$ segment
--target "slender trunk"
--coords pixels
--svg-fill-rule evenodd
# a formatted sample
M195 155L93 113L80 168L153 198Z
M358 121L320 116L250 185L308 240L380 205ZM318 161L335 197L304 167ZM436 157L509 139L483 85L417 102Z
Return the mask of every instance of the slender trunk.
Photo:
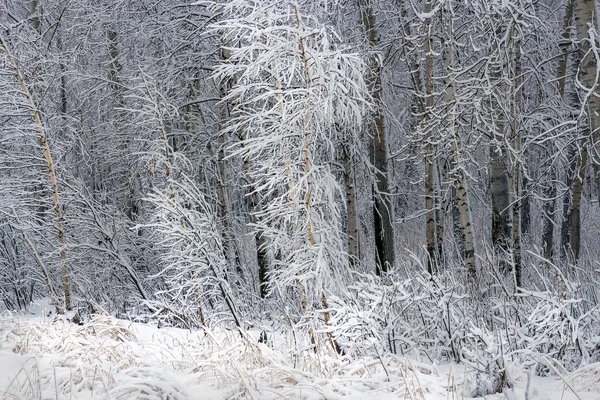
M512 214L512 231L513 245L512 250L513 254L514 270L515 282L518 288L521 286L521 210L521 200L520 195L521 191L520 184L520 167L516 161L510 178L510 189L513 197ZM520 151L520 143L515 143L515 151Z
M229 203L227 197L227 185L225 153L225 134L222 132L230 117L229 102L222 101L220 113L220 128L221 132L219 133L218 142L219 147L217 153L217 193L219 200L219 215L223 225L223 240L226 256L231 264L234 265L239 276L243 279L244 271L242 271L239 254L235 239L235 235L228 207ZM222 84L220 88L221 99L225 97L227 93L235 83L235 78L232 78ZM230 57L228 49L222 49L222 56L223 60L227 61Z
M406 49L408 40L408 38L413 37L410 24L411 20L408 16L405 4L405 0L399 0L399 7L400 23L402 26L405 42L404 43L404 55L407 59L408 68L410 71L411 80L413 81L414 91L418 95L414 96L414 100L417 105L419 113L423 115L425 114L425 105L423 101L423 97L419 94L423 94L423 85L420 73L420 66L416 59L408 55L409 52L414 52L414 48Z
M58 235L59 255L60 259L64 298L65 311L71 310L71 297L70 284L67 265L66 264L65 243L62 219L61 204L58 191L55 173L55 166L52 159L45 129L41 121L39 113L32 96L23 79L19 69L10 52L4 39L0 35L0 43L5 53L8 62L13 69L14 74L20 85L21 90L29 105L33 121L39 136L39 141L43 151L47 167L48 176L56 217L56 227Z
M307 93L306 98L305 112L303 124L303 128L302 143L303 143L302 154L306 186L304 201L306 209L307 220L306 227L307 241L312 248L316 243L312 226L312 185L309 177L311 166L309 143L309 133L310 108L309 104L310 92L312 88L312 80L307 56L305 52L304 41L301 35L299 35L299 48L302 61L304 66L305 80ZM301 24L299 12L296 5L294 8L298 28L301 29Z
M435 234L436 228L435 224L434 199L434 177L435 169L434 165L433 144L428 139L425 149L425 198L426 220L426 242L428 257L428 273L434 273L437 266L437 262L435 240ZM425 113L423 117L424 122L428 121L430 117L429 114L433 105L433 68L432 39L429 33L429 27L431 22L431 18L426 18L425 25L427 32L425 47ZM432 8L432 0L425 0L424 13L429 14Z
M428 258L427 269L430 274L434 273L437 263L436 259L435 232L434 192L434 171L432 149L432 144L428 143L425 148L425 207L427 211L426 214L426 246Z
M456 248L458 255L464 259L465 247L465 243L463 235L462 230L460 215L460 211L458 205L458 197L456 188L456 184L454 181L451 188L452 196L452 210L453 232L454 244Z
M440 245L439 240L436 247L436 221L434 207L434 171L433 146L431 142L427 141L424 154L425 172L424 186L425 204L426 215L425 216L426 234L427 268L428 272L432 274L437 263L436 250ZM415 98L421 118L421 123L425 126L429 118L429 113L433 104L433 99L432 95L433 87L433 63L431 38L428 33L426 40L425 49L426 55L424 83L419 72L421 68L417 60L412 59L408 62L415 91L418 95ZM410 23L404 1L399 0L400 16L400 23L402 27L405 39L413 36L411 32ZM425 3L424 10L426 14L430 12L432 7L432 2L428 0ZM432 18L427 18L425 22L427 32ZM438 235L443 233L441 230ZM411 50L405 50L406 53Z
M500 265L505 273L508 269L508 260L510 257L511 227L510 220L510 202L508 173L506 163L506 149L501 145L497 146L492 144L490 151L491 162L490 163L490 187L492 202L492 241L495 252L500 261ZM497 129L501 129L503 125L499 125ZM495 138L499 141L503 138ZM495 136L500 135L495 132Z
M552 260L554 253L553 247L554 227L554 216L556 201L556 188L555 184L556 176L556 169L552 166L551 166L548 184L545 186L543 191L545 199L543 206L543 216L544 216L542 232L542 244L543 256L548 260Z
M235 266L236 270L239 275L243 280L244 271L242 271L238 249L235 240L235 235L231 221L231 217L229 211L226 184L227 180L226 175L225 150L225 143L224 134L220 132L218 140L219 148L217 152L217 193L219 201L219 215L223 228L222 234L225 254L230 264ZM224 125L227 118L223 115L221 124Z
M565 7L565 14L563 20L563 27L562 38L564 43L562 45L562 54L558 63L556 76L558 80L557 83L558 93L560 98L564 97L565 86L566 82L566 74L568 63L568 57L569 53L567 44L571 36L571 26L573 18L574 4L574 0L567 0L567 3Z
M436 206L437 222L436 228L437 226L436 237L437 241L436 258L437 256L439 266L443 265L445 260L444 241L444 232L448 207L448 165L449 161L444 159L437 163L443 165L441 171L438 171L439 181L440 195L435 197L439 199L439 200Z
M268 261L266 250L266 242L262 236L260 232L255 234L255 240L257 261L258 265L259 279L259 289L261 298L266 298L269 292Z
M109 48L109 55L110 59L109 64L108 76L110 84L117 107L123 107L123 99L120 92L122 88L119 75L121 70L121 66L119 62L119 55L117 37L117 32L113 30L109 30L107 33L108 44Z
M356 201L354 175L354 170L352 162L352 156L350 151L347 146L344 146L343 154L344 174L344 180L346 196L347 222L347 250L351 266L354 266L358 258L358 229L356 211Z
M531 197L529 194L531 190L531 182L524 170L521 170L520 175L520 187L519 191L520 195L520 218L521 236L521 240L530 236L531 222ZM528 152L525 148L524 153L524 159L528 160ZM526 166L528 162L526 160Z
M311 164L309 144L309 138L310 106L309 102L311 94L312 84L312 78L309 67L309 63L305 48L303 37L299 33L299 39L298 43L301 57L304 68L306 88L307 89L304 120L303 135L303 149L302 154L303 158L306 187L306 192L304 198L307 219L306 228L307 241L310 247L316 246L317 241L313 232L312 223L312 197L311 180L308 178L311 170ZM321 287L321 298L323 310L324 324L329 327L330 315L328 307L326 288L326 283L323 279ZM341 348L335 340L330 330L327 335L332 348L339 354L341 354ZM302 29L299 11L297 6L294 7L297 25L300 31ZM315 343L317 338L311 328L310 333L312 342ZM307 296L303 295L303 308L305 312L308 307L304 302ZM302 284L300 281L301 291L305 292Z
M556 167L552 164L550 174L550 181L544 191L545 198L551 200L546 200L543 207L544 221L542 239L542 248L546 259L551 260L554 256L554 225L555 227L554 215L556 211L556 194L557 194L555 181L557 177ZM558 94L560 99L564 99L565 86L566 82L566 75L568 63L568 47L566 43L569 41L571 34L571 25L573 17L574 1L568 0L565 9L565 14L563 18L563 29L562 38L564 42L562 45L562 54L559 60L556 73ZM565 222L561 231L561 248L563 249L569 241L564 239L568 234L568 226ZM563 201L566 206L567 219L568 221L568 211L570 199L570 195L566 194ZM572 187L569 183L567 187Z
M578 166L580 161L580 156L576 154L577 148L573 143L568 150L568 160L569 164L567 170L567 187L571 189L571 193L567 193L564 197L562 210L563 220L561 228L561 240L560 244L561 258L563 260L568 260L572 254L570 249L571 235L571 229L570 224L573 196L575 189L578 174L579 174ZM578 225L577 221L573 222ZM578 230L578 226L574 229Z
M389 268L393 267L395 262L395 255L393 217L393 208L388 189L387 156L387 150L384 113L382 102L381 66L376 56L371 56L371 73L368 80L371 94L375 105L374 121L370 128L371 143L370 148L371 161L375 171L375 183L373 187L373 213L376 256L376 275L382 275L388 272ZM370 49L375 50L379 43L376 28L375 16L370 3L361 8L361 15Z
M584 177L586 164L587 164L588 152L586 147L584 147L579 156L578 165L576 170L577 174L574 181L571 206L568 220L569 242L569 253L572 257L572 262L577 263L579 259L581 236L581 222L580 209L583 190Z
M269 260L266 248L266 242L261 232L254 230L254 234L255 246L258 270L259 290L261 298L267 298L269 291L269 280L268 276L269 270ZM262 214L262 209L258 193L252 182L249 178L251 169L251 160L246 157L243 162L244 177L246 178L246 183L247 190L245 198L250 211L250 216L252 224L257 225L259 221L257 215ZM241 130L237 133L243 147L243 141L247 139L243 130Z
M597 34L597 28L595 6L595 0L577 0L574 10L574 19L577 30L577 35L580 42L580 49L581 59L579 67L581 74L581 81L587 91L583 106L586 110L587 118L587 125L584 131L584 141L579 158L578 175L575 180L573 191L573 198L569 215L569 231L571 251L574 257L573 261L577 263L579 258L581 229L580 206L586 165L588 156L592 165L597 166L600 162L600 120L600 100L595 93L597 82L597 68L595 55L590 50L590 45L588 31L590 23L592 28Z
M261 232L256 232L255 230L254 235L257 261L258 267L259 291L261 298L266 298L269 292L269 281L268 277L269 269L269 262L266 247L266 242ZM251 222L256 225L259 222L257 216L262 213L262 208L259 199L259 195L256 191L252 183L248 183L247 187L248 187L246 198L249 207L251 211ZM246 158L243 164L245 176L249 176L250 166L250 160ZM241 138L245 137L242 133Z
M453 168L455 185L457 220L459 227L458 231L459 237L459 241L466 268L469 281L475 282L477 277L475 258L475 253L468 193L468 188L466 176L465 167L462 163L461 151L462 147L459 131L459 127L456 121L456 111L455 90L454 83L451 76L452 54L452 49L450 45L452 37L450 33L445 41L442 55L445 75L444 80L445 91L444 92L444 98L446 109L446 123L451 134L452 146Z
M165 157L165 175L168 187L168 195L170 199L174 199L175 194L171 178L171 159L172 159L171 155L177 151L177 141L174 135L170 141L166 129L161 118L161 138L163 142ZM199 290L195 290L194 293L198 315L202 327L205 328L206 324L204 310ZM195 133L196 126L192 121L184 124L184 130L190 133ZM190 88L190 95L195 94L195 90L198 90L199 86L199 80L194 80L194 81ZM189 111L195 112L202 115L198 105L190 105ZM196 272L192 270L191 275L192 282L196 279ZM184 221L182 218L180 222Z
M471 218L471 213L469 203L467 182L464 171L459 168L457 175L456 196L456 200L460 226L461 242L463 249L463 255L468 277L471 282L475 282L477 275L474 241ZM456 161L459 162L458 150L457 152L458 144L454 144ZM454 142L458 141L458 137L456 137Z
M512 234L513 238L513 254L515 282L517 287L521 287L521 207L523 204L522 191L520 185L522 181L522 172L519 158L521 154L521 135L520 128L518 124L518 115L522 97L521 88L521 59L520 40L513 44L515 61L514 68L514 84L513 95L511 101L511 115L512 119L511 128L511 136L513 139L513 149L515 156L510 182L512 197L512 217L513 221L512 226L513 230Z
M495 116L493 123L493 139L490 145L490 163L489 168L492 215L491 233L494 252L499 261L499 266L505 273L509 272L509 261L511 257L511 243L512 239L510 195L509 172L507 164L508 150L505 141L505 119L500 105L495 104L497 100L493 97L491 101L492 112ZM489 66L491 79L498 84L502 73L503 66L498 58L500 50L495 41L492 49L494 58ZM503 32L497 31L496 35L502 38Z
M36 249L33 243L29 238L24 228L18 227L16 229L20 230L24 240L30 249L33 256L36 262L40 268L48 294L53 303L56 312L60 313L61 309L59 300L56 298L54 289L53 289L48 271L42 259ZM13 214L19 226L21 223L15 210L13 208Z
M123 94L123 86L120 75L122 67L119 61L120 55L118 45L118 32L110 28L106 33L107 37L109 54L108 77L109 87L112 93L113 103L111 118L118 120L123 120L123 110L125 107L125 100ZM124 212L131 221L137 220L137 203L139 195L133 185L134 181L131 171L128 166L117 174L113 169L118 164L114 163L107 164L108 171L107 176L112 180L111 185L118 189L116 198L118 202L123 202ZM127 157L130 146L130 138L124 135L118 142L117 149L121 157Z
M201 326L201 327L205 328L206 327L204 314L201 299L199 293L197 289L194 294L195 299L198 312L198 316L200 320ZM196 272L192 270L191 276L193 282L196 278ZM206 335L206 330L205 333Z

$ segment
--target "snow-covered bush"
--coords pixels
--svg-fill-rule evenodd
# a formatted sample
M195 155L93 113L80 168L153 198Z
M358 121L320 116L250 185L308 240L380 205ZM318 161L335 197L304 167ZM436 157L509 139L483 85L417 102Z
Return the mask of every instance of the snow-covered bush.
M600 310L577 297L575 292L538 292L521 289L517 292L487 290L483 293L467 289L449 272L432 277L425 273L406 280L391 274L384 279L368 274L355 274L355 283L349 285L342 296L331 298L332 317L331 321L333 334L350 356L378 355L387 352L424 357L433 360L459 361L465 364L473 377L469 388L474 396L494 393L512 385L515 379L507 372L507 365L517 365L535 374L555 373L555 364L570 372L598 357L598 346ZM571 282L566 287L577 287Z
M221 235L218 228L215 208L208 203L202 190L182 172L176 180L169 181L167 194L157 190L148 199L156 208L155 219L145 226L152 230L156 243L161 249L161 270L153 277L161 280L163 289L156 294L164 302L158 304L156 308L163 308L156 314L167 313L172 323L177 321L187 326L205 326L205 310L209 307L214 309L210 316L219 315L223 309L239 328L240 322L235 302L233 300L226 275L227 270Z

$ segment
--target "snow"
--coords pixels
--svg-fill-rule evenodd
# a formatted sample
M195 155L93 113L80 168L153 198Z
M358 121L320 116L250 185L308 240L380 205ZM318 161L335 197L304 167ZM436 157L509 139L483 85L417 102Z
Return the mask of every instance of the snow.
M466 399L476 383L475 377L464 365L456 364L439 365L389 354L378 357L344 359L324 351L316 353L308 351L296 357L286 348L287 338L280 336L270 341L278 344L272 348L257 341L261 331L252 330L243 335L230 331L192 331L130 322L107 316L96 316L89 323L79 326L59 317L48 316L48 310L52 308L48 302L39 302L23 313L3 313L0 317L0 392L5 399L51 399L60 398L83 399L126 399L133 398L156 399L214 399L237 398L270 399L416 399L431 400ZM566 377L540 377L524 371L516 364L507 366L508 379L514 386L502 393L477 398L491 400L507 399L550 400L588 400L600 398L600 364L591 364Z

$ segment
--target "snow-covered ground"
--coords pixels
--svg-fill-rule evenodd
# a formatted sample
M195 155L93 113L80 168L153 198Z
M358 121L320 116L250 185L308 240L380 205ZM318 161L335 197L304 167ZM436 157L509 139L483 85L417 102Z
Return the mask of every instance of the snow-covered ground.
M246 399L395 399L430 400L466 399L474 379L461 365L435 365L392 355L354 360L345 360L331 354L307 352L296 358L285 348L287 339L282 337L275 343L258 343L255 331L242 336L235 332L225 331L208 333L133 323L106 316L97 316L90 322L81 326L45 316L46 303L33 306L28 314L3 313L0 317L0 392L3 399ZM515 386L500 394L490 395L485 399L576 400L600 399L600 365L592 364L574 374L560 378L531 376L516 367L508 367L508 375Z

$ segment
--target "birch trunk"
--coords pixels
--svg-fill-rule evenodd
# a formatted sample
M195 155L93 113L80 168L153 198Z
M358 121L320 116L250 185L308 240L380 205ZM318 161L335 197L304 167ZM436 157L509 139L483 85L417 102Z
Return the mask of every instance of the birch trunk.
M451 134L452 146L453 168L454 174L456 201L456 210L458 214L458 221L460 228L458 231L466 269L469 281L475 282L477 274L475 260L475 253L468 193L468 186L465 172L462 163L461 150L462 146L460 136L456 122L456 107L454 83L451 77L452 49L449 45L451 36L445 43L442 56L445 74L444 81L445 87L444 98L446 109L446 123Z
M382 104L381 65L374 55L371 59L371 73L368 80L371 94L375 105L374 121L370 128L371 143L370 150L371 161L375 170L375 183L373 187L373 212L376 255L376 275L383 275L393 266L395 261L394 230L392 222L393 210L388 188L387 157L387 150L384 113ZM361 7L361 15L369 46L374 49L379 45L379 39L377 35L375 17L371 4L367 3L365 7Z
M266 249L266 242L261 232L255 232L255 241L259 280L259 291L261 298L266 298L268 294L269 279L268 278L268 268L269 264ZM258 198L258 194L254 192L254 189L250 186L249 191L250 193L248 197L249 204L252 210L252 219L253 223L257 223L256 215L262 212ZM246 163L245 164L246 171L248 167Z
M580 67L580 78L587 92L584 106L586 110L588 119L584 132L584 140L592 143L584 143L579 157L578 168L578 174L574 182L573 195L569 217L569 227L570 245L575 264L579 258L580 249L581 221L580 210L584 179L584 171L589 156L592 165L597 166L600 162L600 131L600 101L596 92L597 80L597 67L594 53L590 51L591 47L589 42L588 23L597 35L597 27L595 7L595 0L577 0L574 10L574 17L578 38L580 42L580 52L581 56Z
M0 36L0 44L6 55L8 63L13 69L14 73L28 104L29 104L33 121L39 136L39 141L43 151L46 163L49 182L55 211L56 221L56 227L58 235L58 242L63 288L65 311L71 310L71 297L70 284L67 265L66 264L65 243L62 219L61 204L56 181L55 169L48 142L46 132L40 118L39 112L35 104L32 96L23 79L19 69L10 52L4 38Z
M356 201L354 175L354 170L352 162L352 156L350 151L347 146L344 146L343 154L344 176L344 181L346 196L347 222L347 250L351 266L354 267L358 257L358 229L356 213Z
M18 225L16 228L20 231L24 240L28 246L36 262L40 268L49 296L51 299L57 313L61 310L59 299L55 296L55 292L53 288L48 270L33 243L29 238L26 232L26 230L20 227L21 223L19 219L18 215L13 208L13 214L15 218Z
M317 244L312 225L312 197L311 180L308 178L311 170L311 156L309 150L309 128L310 112L309 98L312 87L312 77L310 71L308 57L305 50L303 37L300 34L298 43L301 57L304 66L305 80L307 92L304 120L303 139L303 149L302 153L303 157L306 186L306 191L304 199L307 219L306 230L308 244L312 247ZM321 302L325 327L330 325L330 313L327 298L326 283L323 279L321 289ZM338 354L342 354L341 348L333 336L330 330L327 334L329 342L332 347ZM302 28L298 7L294 6L297 25L300 31ZM310 335L313 342L315 341L315 334L311 330ZM305 303L303 307L306 312L307 307Z
M433 144L428 139L425 149L425 198L426 220L426 243L428 258L427 268L429 273L434 273L437 265L436 248L436 243L435 238L436 228L434 206L434 177L435 169L434 165ZM431 22L431 18L427 18L425 22L427 33L425 48L426 52L425 57L425 112L423 119L425 122L429 120L429 113L433 105L433 68L432 39L429 34L429 27ZM432 1L426 0L424 10L425 14L430 13L432 8Z
M438 240L436 243L436 214L434 210L434 183L435 181L434 176L435 172L433 154L433 145L428 141L425 145L425 152L424 156L425 170L424 188L425 202L426 248L428 260L427 261L427 270L432 275L438 262L436 254L436 249L441 252L443 249L443 227L438 225ZM425 47L426 53L424 80L421 78L419 61L412 59L408 61L411 72L410 74L414 87L416 93L415 100L417 104L418 110L421 115L421 123L425 124L429 119L429 113L433 104L433 99L432 95L433 87L433 64L431 38L428 33L426 39L426 43ZM400 20L405 38L413 37L407 15L405 2L401 0L399 5L400 9ZM432 1L426 0L424 8L426 14L430 12L432 8ZM428 27L432 18L427 18L424 24ZM440 221L440 225L444 223Z

